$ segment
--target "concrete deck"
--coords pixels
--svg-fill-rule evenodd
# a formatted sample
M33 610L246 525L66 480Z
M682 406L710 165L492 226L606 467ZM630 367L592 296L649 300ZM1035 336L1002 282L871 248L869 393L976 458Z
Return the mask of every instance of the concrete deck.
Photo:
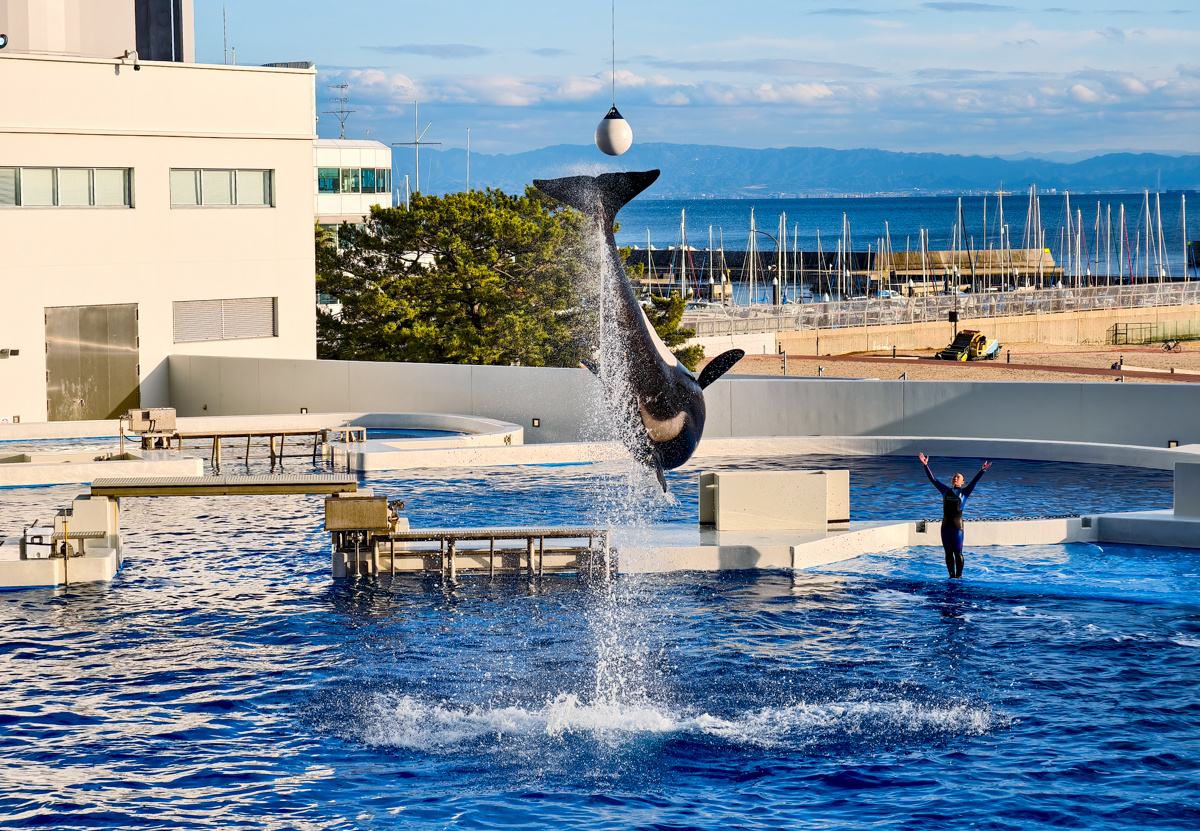
M105 454L93 452L51 452L24 454L30 461L0 463L0 488L68 484L87 484L96 479L107 477L137 478L156 477L200 476L203 472L203 460L196 458L175 457L171 458L147 458L138 453L125 453L128 458L119 460L96 461L97 457Z
M803 570L848 560L859 556L917 546L940 546L940 522L853 522L845 530L776 532L772 533L719 532L707 527L700 528L696 544L672 544L620 547L618 560L621 573L646 573L764 569ZM967 520L971 547L1039 545L1082 542L1113 543L1200 549L1200 517L1179 517L1169 510L1070 517Z

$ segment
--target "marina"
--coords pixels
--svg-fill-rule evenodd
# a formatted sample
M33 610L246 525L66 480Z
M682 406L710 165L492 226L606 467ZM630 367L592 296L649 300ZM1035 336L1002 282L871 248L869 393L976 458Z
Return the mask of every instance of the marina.
M1075 289L1103 285L1133 285L1192 280L1197 275L1196 219L1187 219L1187 194L1041 194L1033 186L1024 194L1007 192L983 197L932 197L766 200L658 200L632 204L617 239L630 249L630 262L645 269L644 281L657 292L690 291L695 297L746 306L819 301L825 295L843 299L892 293L907 295L1058 287ZM780 289L771 288L782 274Z

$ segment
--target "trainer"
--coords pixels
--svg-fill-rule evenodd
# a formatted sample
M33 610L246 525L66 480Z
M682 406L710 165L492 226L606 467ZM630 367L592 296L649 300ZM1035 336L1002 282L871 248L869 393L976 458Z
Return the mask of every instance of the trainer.
M930 470L928 457L920 452L919 457L928 480L939 490L943 498L943 514L941 526L941 538L945 554L945 560L950 579L961 579L964 561L962 552L964 539L963 511L966 499L970 496L981 477L991 466L991 461L985 461L979 471L964 488L965 477L960 473L954 473L949 487L938 480Z

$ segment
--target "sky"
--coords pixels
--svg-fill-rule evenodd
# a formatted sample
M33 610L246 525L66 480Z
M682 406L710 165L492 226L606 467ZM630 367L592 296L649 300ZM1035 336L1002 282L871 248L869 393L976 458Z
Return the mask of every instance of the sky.
M811 146L1010 156L1031 154L1068 162L1106 150L1200 153L1200 4L1193 0L1050 1L1046 4L864 0L843 5L792 0L616 0L616 105L634 129L635 141L750 147ZM426 140L463 148L470 128L471 152L516 153L558 144L589 144L597 124L612 104L612 1L557 0L195 0L197 59L223 63L222 9L228 45L240 64L309 59L318 65L318 134L326 139L340 135L330 85L348 83L347 138L412 141L415 100Z

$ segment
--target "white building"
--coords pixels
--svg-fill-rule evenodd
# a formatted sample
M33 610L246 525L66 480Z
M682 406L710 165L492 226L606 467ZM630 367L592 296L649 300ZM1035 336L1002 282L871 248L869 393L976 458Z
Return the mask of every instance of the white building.
M309 64L257 67L194 64L191 0L0 0L0 91L0 288L6 304L0 319L0 419L31 421L116 417L132 406L161 405L168 397L168 354L315 358L313 219L313 144L315 137L315 71Z
M392 207L392 168L391 147L373 140L318 139L314 145L315 189L315 211L318 224L331 227L345 222L360 224L373 206Z

